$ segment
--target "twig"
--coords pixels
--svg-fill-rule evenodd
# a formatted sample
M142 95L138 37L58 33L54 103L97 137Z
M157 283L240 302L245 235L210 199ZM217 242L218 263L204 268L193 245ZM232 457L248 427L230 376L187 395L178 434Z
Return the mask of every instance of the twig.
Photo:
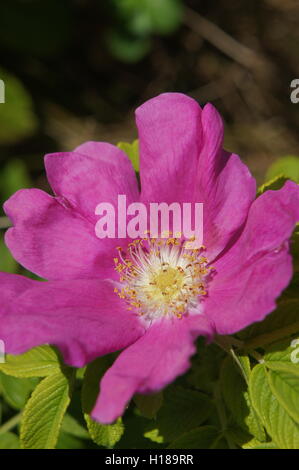
M18 414L14 416L0 427L0 435L11 430L20 422L22 415L22 413L18 413Z
M224 53L240 64L249 69L256 68L260 66L264 62L260 56L254 51L240 43L209 20L203 17L199 13L187 7L186 6L185 11L184 23L191 29Z

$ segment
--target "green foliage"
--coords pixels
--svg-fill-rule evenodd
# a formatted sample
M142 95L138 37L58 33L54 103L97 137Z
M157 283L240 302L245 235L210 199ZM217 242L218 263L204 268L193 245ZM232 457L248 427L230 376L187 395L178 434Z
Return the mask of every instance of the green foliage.
M112 0L119 23L119 27L111 29L107 35L107 44L111 52L116 58L125 62L136 62L143 58L149 51L151 46L151 35L156 34L165 35L173 33L179 26L182 20L183 12L183 8L181 0Z
M136 140L131 143L123 142L119 142L117 146L126 153L130 160L136 172L140 171L139 170L139 142L140 141Z
M20 448L18 436L13 433L9 432L4 433L0 434L0 449L18 449Z
M1 198L4 200L8 199L10 196L20 189L27 188L31 187L31 182L27 167L23 160L20 158L15 158L9 160L7 164L4 167L1 172L0 181L1 182L0 189Z
M94 361L86 369L82 391L82 403L84 415L91 438L97 445L109 448L113 448L123 435L124 431L124 428L121 417L117 422L111 425L103 425L93 420L90 415L91 412L98 394L99 384L101 378L109 365L109 360L105 358Z
M277 176L272 177L274 178L269 178L269 180L261 186L258 190L258 195L263 194L265 191L270 190L278 190L282 188L285 183L289 178L285 177L287 176L281 175L280 174Z
M212 403L208 396L200 392L178 386L171 386L164 392L164 404L157 414L156 426L159 431L159 434L163 436L165 442L171 442L181 435L205 422L211 413L212 411Z
M296 156L286 156L279 159L272 164L269 168L267 172L266 179L271 180L279 176L283 176L296 182L299 183L299 158Z
M30 96L20 81L16 77L1 69L0 72L0 78L5 82L5 103L0 105L0 144L6 144L11 143L29 136L34 132L37 126L37 122L35 114L34 114L32 101Z
M37 382L35 379L24 379L16 378L12 376L0 372L0 390L1 394L9 405L14 409L21 410L25 405L29 397Z
M258 364L253 370L251 376L249 389L253 404L263 423L268 433L279 449L299 449L299 423L292 418L285 407L278 398L279 394L276 387L281 392L278 382L274 388L266 364ZM292 394L286 395L286 399L292 399Z
M276 449L299 449L299 371L298 367L299 349L299 311L298 288L299 275L298 226L293 235L294 278L277 303L277 308L261 322L252 325L232 337L216 337L214 344L207 345L203 337L197 341L197 354L193 357L191 369L162 392L150 395L135 395L124 416L111 425L102 425L90 417L99 392L101 378L114 361L116 354L97 359L84 368L76 370L65 366L57 350L49 346L41 346L18 356L7 355L5 364L0 364L0 391L2 398L2 424L0 421L0 448L57 448L64 449L93 448L124 449L130 448L213 449ZM138 168L138 141L131 144L123 143L118 145L130 156L136 171Z
M45 378L39 383L25 407L22 419L20 435L21 447L25 449L50 449L55 448L63 418L70 401L71 390L70 375L59 372L52 374Z
M52 374L60 372L59 354L54 349L48 346L42 346L33 349L21 355L16 356L10 355L6 355L6 362L0 365L0 371L2 371L10 376L17 377L45 377Z
M15 273L17 270L18 265L10 253L4 242L4 238L0 235L0 271L4 272Z
M216 447L221 437L218 429L212 426L203 426L193 430L188 433L184 434L169 445L168 448L173 449L212 449Z
M134 400L138 409L142 415L150 419L155 418L163 403L163 392L157 392L159 393L148 395L135 395Z

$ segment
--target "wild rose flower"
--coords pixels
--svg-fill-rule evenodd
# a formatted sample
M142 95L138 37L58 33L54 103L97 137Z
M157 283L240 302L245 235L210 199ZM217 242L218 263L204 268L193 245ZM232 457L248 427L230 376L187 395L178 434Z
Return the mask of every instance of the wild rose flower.
M57 346L61 351L67 364L80 368L100 355L124 349L100 382L100 394L92 414L95 419L103 423L110 423L120 416L133 395L158 391L188 369L190 357L195 353L194 341L198 335L232 334L254 322L260 321L275 308L275 300L290 281L292 274L292 261L289 251L289 239L299 216L299 188L289 180L280 191L268 191L256 199L256 185L247 168L238 157L223 150L223 123L215 108L208 103L202 110L195 101L181 94L170 93L158 96L141 106L136 113L140 144L140 167L141 189L139 193L136 177L128 157L119 149L106 143L87 142L71 152L46 155L45 162L48 179L55 197L37 189L20 190L5 203L5 210L14 225L6 233L6 243L16 259L25 267L49 282L40 282L16 275L1 273L0 337L5 341L8 353L19 354L35 346L47 343ZM150 250L151 241L138 242L127 239L98 239L95 234L95 208L102 201L116 203L118 194L126 194L128 202L204 202L204 248L187 253L179 238L155 244L155 249Z

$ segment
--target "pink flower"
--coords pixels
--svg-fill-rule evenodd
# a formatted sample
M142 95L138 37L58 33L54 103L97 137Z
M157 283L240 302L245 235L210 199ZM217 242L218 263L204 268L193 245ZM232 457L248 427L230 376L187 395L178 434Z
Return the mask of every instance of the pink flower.
M47 155L45 161L47 175L55 198L37 189L20 190L5 203L5 210L14 225L6 234L6 243L16 259L25 267L49 282L40 282L16 275L1 273L0 338L5 341L7 353L18 354L43 343L53 344L60 349L67 364L80 367L102 355L123 349L114 364L105 374L100 385L100 394L92 414L95 419L103 423L110 423L120 416L133 394L158 391L188 369L190 357L195 353L194 340L199 335L232 334L254 322L260 321L275 308L275 301L292 277L292 264L288 241L299 218L299 186L289 180L280 191L268 191L256 199L256 185L247 168L238 157L223 150L223 123L215 108L208 103L202 110L195 101L181 94L170 93L158 96L141 106L136 112L140 143L141 175L141 193L130 161L121 150L107 143L87 142L71 152ZM118 194L126 194L128 202L204 202L204 250L195 251L187 262L180 240L162 244L149 251L145 242L128 245L132 240L98 239L95 234L95 208L102 201L116 204ZM123 249L118 252L114 251L119 244ZM214 272L209 271L212 262Z

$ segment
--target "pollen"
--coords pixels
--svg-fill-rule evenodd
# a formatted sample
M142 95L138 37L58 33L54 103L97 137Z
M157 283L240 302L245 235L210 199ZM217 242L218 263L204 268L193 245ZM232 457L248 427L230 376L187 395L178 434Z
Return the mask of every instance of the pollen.
M125 249L117 247L118 257L114 257L115 269L120 274L120 280L114 291L120 298L126 301L128 310L134 311L139 315L150 321L165 316L175 316L179 318L191 310L196 308L202 299L207 293L207 286L212 269L207 258L203 254L205 247L189 249L185 247L193 240L184 240L169 233L168 238L149 238L147 234L144 238L135 240Z

